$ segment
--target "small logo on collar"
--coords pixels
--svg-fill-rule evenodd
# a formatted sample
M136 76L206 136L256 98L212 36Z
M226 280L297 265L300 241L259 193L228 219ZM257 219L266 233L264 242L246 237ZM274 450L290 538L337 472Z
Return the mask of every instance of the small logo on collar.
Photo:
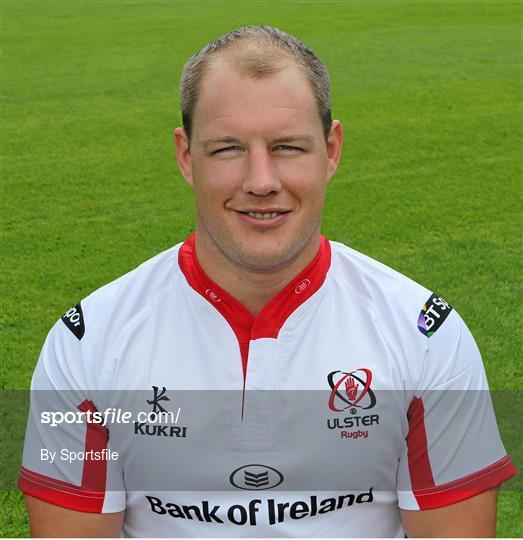
M311 282L309 279L303 279L295 288L295 293L298 294L302 293L304 291L310 286Z
M221 300L221 299L215 292L210 289L206 289L205 294L214 302L220 302Z

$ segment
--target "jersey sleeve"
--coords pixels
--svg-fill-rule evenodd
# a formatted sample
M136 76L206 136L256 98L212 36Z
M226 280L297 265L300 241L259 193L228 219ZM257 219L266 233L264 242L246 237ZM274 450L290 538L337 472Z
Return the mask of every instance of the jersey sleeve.
M115 455L109 444L109 431L96 416L102 409L100 394L93 391L97 369L83 340L86 332L82 307L79 303L64 315L54 326L47 337L32 378L29 414L23 456L18 485L23 492L44 501L73 510L96 513L118 512L125 508L125 493L122 473L117 459L111 460L109 455Z
M486 377L480 353L470 331L456 312L440 298L432 295L423 307L418 326L420 333L419 339L425 340L424 364L419 387L414 389L407 415L409 428L404 455L400 459L397 482L399 507L408 510L423 510L441 507L461 501L493 488L515 475L516 471L501 441ZM432 312L427 316L427 310L432 306ZM427 324L423 324L423 315Z

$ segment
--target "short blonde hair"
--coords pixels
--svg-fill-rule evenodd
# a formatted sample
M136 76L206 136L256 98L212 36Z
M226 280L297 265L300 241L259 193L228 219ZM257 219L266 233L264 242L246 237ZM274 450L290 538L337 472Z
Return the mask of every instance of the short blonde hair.
M309 47L292 35L270 26L257 25L238 28L207 44L191 57L185 65L180 82L180 98L183 126L190 141L193 124L193 117L199 93L200 83L207 67L214 58L226 50L232 57L234 66L243 74L255 78L267 76L280 71L293 63L301 68L311 85L317 105L325 137L328 137L332 123L331 110L330 79L326 66Z

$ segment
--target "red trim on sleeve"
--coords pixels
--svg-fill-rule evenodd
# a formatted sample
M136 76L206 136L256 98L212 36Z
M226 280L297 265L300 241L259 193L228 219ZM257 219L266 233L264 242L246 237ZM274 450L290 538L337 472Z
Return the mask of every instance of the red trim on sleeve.
M100 513L102 509L105 495L105 492L88 491L72 484L39 474L21 467L18 483L18 487L26 494L58 506L85 512Z
M82 483L82 489L91 491L104 492L106 488L107 466L107 459L98 460L86 459L83 466ZM98 423L91 422L87 423L85 443L85 451L101 452L107 448L108 437L109 433L107 428ZM78 407L80 411L85 412L89 411L94 412L98 412L93 402L85 399Z
M80 486L52 478L21 467L18 486L24 493L53 504L74 510L86 512L101 513L103 507L105 496L107 469L107 459L98 460L86 458L83 463L82 482ZM85 452L101 452L107 449L108 431L106 427L94 422L87 422L84 448ZM97 412L96 408L92 401L85 400L77 408L84 413L88 411Z
M198 261L196 255L195 241L196 235L192 234L180 248L178 260L180 268L190 286L218 310L232 328L238 340L241 356L244 378L246 373L250 340L265 338L277 338L280 329L291 314L320 288L324 282L331 262L331 251L329 242L325 237L321 237L319 251L309 265L301 272L273 298L264 307L257 317L253 316L246 307L219 286L209 277L205 274Z
M421 510L432 509L456 503L469 498L496 487L505 481L514 476L517 472L512 462L511 458L507 455L499 461L476 472L451 482L425 489L414 490L414 494Z
M499 485L516 474L516 470L509 456L506 456L497 462L469 475L448 483L436 485L434 479L429 458L427 438L424 419L425 410L422 399L414 397L411 402L407 414L409 425L409 433L407 437L407 449L408 465L413 493L421 510L436 508L456 503L482 493Z
M407 438L407 452L408 464L412 488L414 491L427 488L432 488L435 486L434 479L429 459L427 438L424 419L425 410L422 399L414 397L410 404L407 414L409 425L409 432Z

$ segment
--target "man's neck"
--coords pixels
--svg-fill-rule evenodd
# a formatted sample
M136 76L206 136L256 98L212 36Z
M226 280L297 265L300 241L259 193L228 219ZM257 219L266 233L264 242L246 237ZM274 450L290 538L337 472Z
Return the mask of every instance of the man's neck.
M257 272L238 265L221 253L215 245L208 245L213 241L200 234L196 233L196 255L199 263L206 275L219 286L244 305L256 317L264 306L304 269L314 258L318 252L320 244L319 231L298 255L286 265L273 271Z

